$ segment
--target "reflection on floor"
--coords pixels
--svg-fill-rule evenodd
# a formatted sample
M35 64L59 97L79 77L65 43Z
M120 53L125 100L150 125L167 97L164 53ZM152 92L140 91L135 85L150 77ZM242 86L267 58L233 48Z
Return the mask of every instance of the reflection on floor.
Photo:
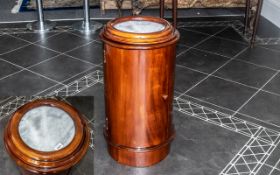
M21 30L19 25L15 25L18 29L2 29L2 36L0 36L0 55L0 92L1 96L18 95L58 95L62 96L77 95L95 95L95 101L95 165L95 175L109 174L114 170L114 174L149 175L159 174L164 175L176 174L211 175L215 174L230 175L275 175L280 173L280 137L280 122L278 106L280 105L280 92L278 87L280 82L280 45L276 43L280 35L280 31L272 27L266 22L262 23L259 36L266 37L262 44L252 48L248 47L247 40L239 35L240 23L216 22L181 23L179 29L181 36L177 51L176 76L174 107L174 118L177 134L169 157L155 166L147 168L133 168L120 165L113 161L106 152L106 147L102 132L104 120L103 81L102 66L102 45L97 34L86 36L70 29L67 22L61 24L60 28L43 36ZM7 115L17 106L21 104L19 100L10 98L2 98L0 102L1 107L10 105L10 107L0 108L0 117ZM275 36L270 36L266 33L273 33Z

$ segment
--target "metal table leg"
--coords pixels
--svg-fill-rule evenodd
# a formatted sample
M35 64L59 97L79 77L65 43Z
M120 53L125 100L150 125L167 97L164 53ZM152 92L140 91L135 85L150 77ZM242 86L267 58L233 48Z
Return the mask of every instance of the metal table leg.
M89 0L84 0L84 5L83 3L84 9L84 20L80 22L76 23L72 26L74 28L72 29L78 30L85 33L93 33L97 31L98 29L102 28L103 25L102 24L97 22L92 22L91 24L90 17L90 9Z
M164 18L164 12L165 8L164 10L165 2L164 0L160 0L160 18Z
M36 21L32 23L28 23L26 27L27 27L27 29L35 31L39 31L42 32L52 30L55 26L56 25L55 22L48 21L46 20L47 21L44 20L43 7L42 0L36 0L37 11L38 21Z
M175 28L177 28L177 7L178 1L176 0L172 0L172 10L173 26ZM165 1L164 0L160 0L160 18L164 18L164 12L165 8L164 10L165 5Z
M173 10L172 13L173 23L173 27L176 28L177 28L177 14L178 16L177 12L178 14L177 9L178 1L177 0L173 0L172 2L172 6Z
M247 33L249 24L250 16L251 4L251 0L246 0L246 9L245 14L244 29L244 35Z
M255 18L253 26L253 32L251 38L250 46L253 47L255 43L257 31L259 23L260 16L263 3L263 0L259 0L257 6L256 15L255 13Z

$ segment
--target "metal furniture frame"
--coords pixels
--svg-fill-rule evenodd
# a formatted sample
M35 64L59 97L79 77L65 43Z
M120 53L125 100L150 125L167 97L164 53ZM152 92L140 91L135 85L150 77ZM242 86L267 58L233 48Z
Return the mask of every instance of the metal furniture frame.
M90 4L89 0L84 0L83 2L84 16L83 21L76 23L72 26L73 28L74 29L84 33L93 33L97 31L98 29L102 28L103 25L100 23L93 21L95 22L91 22L90 19Z
M251 35L250 42L250 46L253 47L256 41L256 39L257 29L259 24L259 20L263 3L263 0L258 0L257 7L257 9L255 13L255 17L253 23L253 27L252 32L248 31L248 28L250 21L251 2L251 0L246 0L245 14L244 23L244 35L248 33ZM177 23L178 14L177 10L178 0L172 0L172 11L173 25L176 29ZM163 18L164 18L164 10L165 2L164 0L160 0L160 17Z
M44 20L43 7L43 5L42 0L36 0L37 12L37 16L38 20L34 22L30 23L28 23L26 27L27 27L27 29L34 31L45 32L43 31L48 31L54 29L56 25L55 22L51 22L51 21Z

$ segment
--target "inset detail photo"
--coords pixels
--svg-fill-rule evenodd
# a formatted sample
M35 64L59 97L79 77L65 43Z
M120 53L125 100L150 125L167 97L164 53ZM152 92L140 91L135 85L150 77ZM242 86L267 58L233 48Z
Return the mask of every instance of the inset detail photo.
M94 128L93 124L94 120L94 97L49 97L6 97L0 107L0 131L2 138L0 142L0 149L1 153L0 158L0 175L39 175L43 174L52 175L93 175L93 164L94 142L93 140Z

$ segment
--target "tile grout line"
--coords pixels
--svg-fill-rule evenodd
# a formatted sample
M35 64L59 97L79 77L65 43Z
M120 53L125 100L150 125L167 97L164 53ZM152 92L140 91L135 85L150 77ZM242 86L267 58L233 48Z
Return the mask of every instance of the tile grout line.
M34 42L31 42L27 40L25 40L21 38L8 34L6 34L6 35L19 40L29 43L29 44L24 45L12 50L5 52L0 54L0 56L11 53L12 52L16 51L29 46L33 45L37 46L36 43L41 41L41 39ZM58 35L59 34L55 34L46 38L47 39L48 39L54 36Z
M64 84L65 82L70 80L81 74L83 74L91 70L92 69L96 68L94 67L90 68L89 69L74 75L71 77L65 80L63 80L63 82L64 86L66 85ZM56 84L52 86L45 89L41 91L36 93L35 96L36 96L45 92L51 89L51 88L55 88L54 87L59 85L60 84ZM75 81L74 79L73 82ZM80 79L79 77L78 79Z
M58 84L60 84L64 85L64 84L58 81L54 80L39 73L33 71L25 68L21 66L15 64L9 61L5 60L1 58L0 59L1 60L11 64L20 68L22 68L22 71L26 70L27 71L42 77L47 79ZM18 71L17 73L19 73Z
M236 42L236 43L245 45L249 43L247 43L243 42L235 40L234 40L227 38L219 36L214 35L216 36L213 37L220 39L228 41ZM186 31L194 32L199 34L210 35L210 34L205 33L193 30L190 29L180 28ZM230 27L231 27L231 25L227 26Z
M237 60L241 62L247 63L252 65L256 65L255 66L264 68L276 71L278 71L278 69L274 69L274 68L263 65L258 64L248 61L237 58L234 60ZM194 50L200 51L206 53L216 55L223 57L227 59L231 59L231 57L224 55L218 53L205 50L197 48L191 48ZM184 44L181 43L177 45L187 47L189 48L190 47ZM180 56L183 54L181 54L182 52L186 53L187 52L183 51L179 54L181 55L178 54L178 56Z
M194 48L199 45L211 38L215 35L227 29L228 28L226 25L226 27L220 30L214 34L209 36L197 43L192 46L187 46L189 48L187 49L186 50L181 52L180 54L176 55L176 58L192 49L193 48ZM180 46L179 42L178 43ZM183 45L185 46L187 45Z
M19 47L6 52L0 54L0 56L11 53L12 52L16 51L21 49L32 45L31 43L27 44L23 44L25 45Z
M60 53L52 57L50 57L42 61L35 64L31 65L27 67L24 68L28 69L34 67L38 65L47 61L49 61L58 57L64 54L62 53ZM4 77L0 78L0 81L15 74L23 71L25 69L22 69L18 71L10 74ZM70 52L81 47L83 47L87 45L88 44L83 44L85 45L78 46L68 51ZM19 68L21 68L23 67L15 63L11 64ZM0 60L2 60L2 61L6 59L1 58L1 57L0 55ZM99 66L97 65L96 65L92 63L93 66ZM38 45L33 45L36 46ZM40 47L39 45L38 47ZM68 56L67 54L66 56Z
M0 77L0 81L12 76L25 70L21 69L20 70L12 73L1 78ZM0 58L0 59L2 62L3 60ZM13 66L14 66L14 65L13 64ZM16 65L16 67L17 67L17 66ZM18 66L18 68L19 68L19 67Z
M12 52L16 51L23 48L33 45L36 45L34 44L38 42L42 40L41 39L34 42L29 42L31 41L20 39L22 38L16 37L15 36L8 34L4 34L6 35L16 39L18 39L26 42L30 44L26 44L15 49L5 52L0 54L0 56L11 53ZM52 38L50 37L55 36L59 34L55 34L46 38L47 39ZM2 36L4 36L3 34Z
M235 60L246 63L257 66L258 67L260 67L276 71L278 71L278 69L275 69L267 66L261 65L254 63L253 63L249 61L244 60L237 58ZM228 59L230 59L232 58L221 54L209 51L200 49L198 48L192 48L192 49L206 53L217 55L224 57ZM185 46L187 45L182 45Z
M247 48L247 47L245 48L238 53L233 57L227 61L225 63L215 70L201 80L191 87L186 91L184 92L180 95L179 96L179 97L187 93L191 90L197 86L201 83L205 81L207 79L212 75L222 68L237 57L239 55L244 52Z
M249 85L244 84L237 81L232 80L227 78L225 78L215 75L211 75L210 78L211 76L222 80L223 80L237 84L250 88L257 90L259 90L260 88ZM192 71L200 73L205 75L209 75L210 74L196 69L191 68L187 66L179 64L176 64L176 66L188 69ZM280 94L266 90L262 89L260 90L267 93L268 93L272 95L275 95L280 97Z
M266 83L262 85L262 86L258 91L257 89L257 93L256 91L247 101L244 102L246 103L244 103L237 109L233 115L234 116L246 105L252 100L250 99L252 99L266 86L273 78L279 74L279 71L278 71L267 81L266 82Z
M276 49L268 48L261 45L258 45L259 47L264 49L267 50L275 52L280 53L280 51Z
M257 90L259 89L259 88L252 86L241 83L233 80L217 76L218 75L211 75L208 77L213 77L223 80L234 83L240 85L250 88ZM180 65L176 64L176 66L190 70L196 72L203 74L208 76L209 74L195 69L188 67L184 65Z
M78 46L65 52L64 53L49 49L49 48L41 46L41 45L34 44L32 43L28 45L32 45L43 48L53 51L59 54L57 55L56 55L40 62L27 67L24 67L24 68L25 69L21 69L23 68L22 66L19 65L8 61L8 62L9 63L19 68L22 68L18 71L1 78L0 80L2 80L15 74L18 73L22 72L24 70L32 71L28 69L31 68L47 61L49 61L53 59L62 55L64 55L72 58L83 62L85 63L89 63L93 66L99 66L90 62L79 59L67 54L64 54L70 52L74 50L88 45L94 42L96 42L96 40L93 40L88 43L84 44L80 46ZM1 60L7 62L7 61L5 61L5 59L0 58L0 60Z
M56 55L40 62L30 66L29 66L25 68L29 68L28 69L36 66L40 64L51 60L57 57L64 55L70 57L72 56L66 54L64 53L70 52L72 51L88 45L89 44L93 43L91 42L89 43L87 43L80 46L75 47L75 48L68 50L70 51L62 52L58 52L57 51L58 55ZM95 64L91 63L93 66L97 66ZM35 46L41 47L41 45L37 45Z
M39 47L44 48L51 51L56 52L58 54L68 56L72 58L83 62L86 63L94 65L96 65L92 63L85 60L80 59L76 57L69 55L66 53L73 51L75 49L77 49L81 47L86 46L94 42L96 42L100 44L97 40L93 39L94 40L91 40L80 46L78 46L73 49L68 50L63 52L58 51L42 45L41 44L37 44L39 41L35 43L31 43L34 45ZM22 40L26 42L30 42L24 39L13 36L14 37L18 39ZM63 32L56 35L55 36L62 34ZM82 39L86 40L85 38L79 37ZM75 34L70 33L68 33L73 35ZM51 35L49 38L46 39L48 39L52 37ZM66 33L67 33L69 32L63 31Z
M6 102L5 104L0 106L0 114L4 114L4 116L0 116L0 120L1 120L6 117L6 116L11 114L14 110L22 105L22 99L24 103L25 100L26 102L26 96L16 96L15 98L11 100ZM65 88L74 84L78 81L82 81L84 77L94 79L94 83L89 84L85 85L83 82L81 85L86 87L87 88L93 86L102 81L102 76L101 78L99 77L103 75L102 74L100 75L96 78L93 74L97 73L98 74L102 71L96 70L85 76L74 80L68 84L60 87L57 89L50 92L46 95L44 95L45 97L49 96L57 91L61 91ZM37 97L41 97L41 95L37 94L39 95L32 95L31 94L30 99L36 99ZM5 112L1 111L1 109L6 109L6 112L5 110L3 111ZM89 82L87 81L87 83L91 83ZM81 89L85 90L82 88L81 88ZM68 92L67 94L69 95Z

